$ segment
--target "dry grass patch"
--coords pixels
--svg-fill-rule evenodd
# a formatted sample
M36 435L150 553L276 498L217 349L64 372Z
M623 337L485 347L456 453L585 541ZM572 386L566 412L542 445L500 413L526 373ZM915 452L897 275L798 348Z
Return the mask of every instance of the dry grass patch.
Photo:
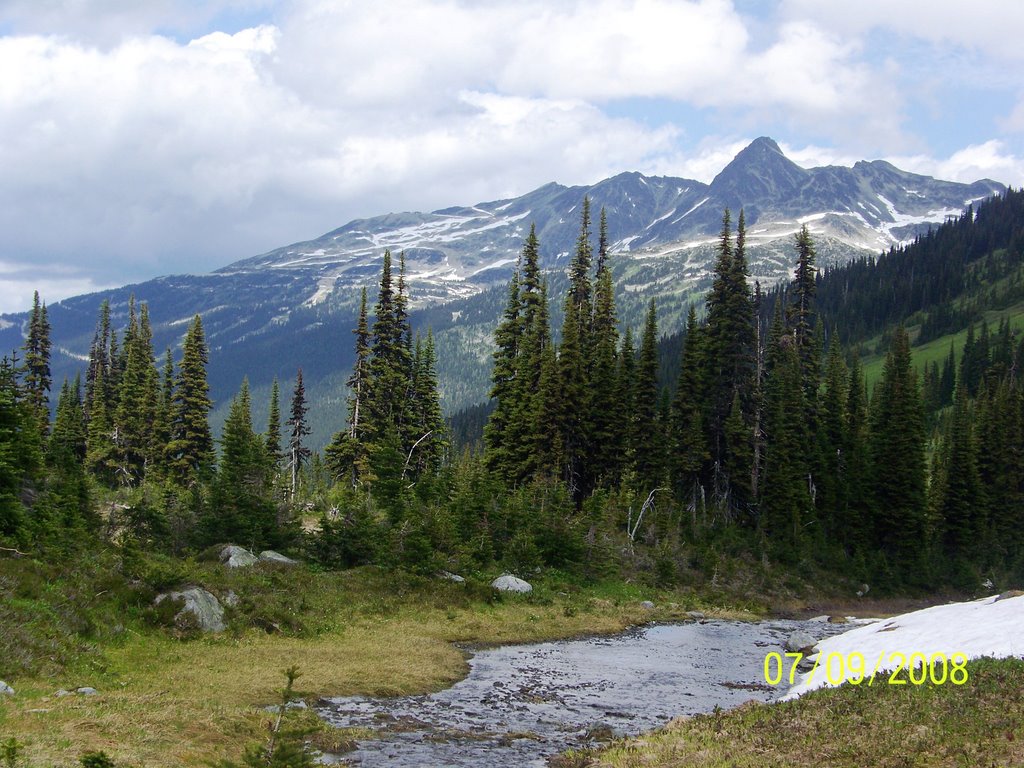
M284 669L294 664L302 671L295 693L311 702L321 696L365 694L380 696L420 693L444 688L466 675L466 654L454 643L487 644L527 642L620 630L648 616L639 606L598 606L584 600L584 610L568 611L565 599L539 605L516 599L490 604L424 606L417 598L367 610L367 605L351 606L344 627L299 638L250 630L240 635L182 641L160 633L136 633L120 645L107 648L101 661L76 672L74 677L25 679L19 682L17 697L0 705L0 735L16 734L31 765L77 766L77 755L90 750L104 750L120 763L153 767L203 765L222 757L238 759L245 747L262 737L272 716L261 709L278 701ZM58 687L72 688L88 684L102 692L97 697L53 696Z

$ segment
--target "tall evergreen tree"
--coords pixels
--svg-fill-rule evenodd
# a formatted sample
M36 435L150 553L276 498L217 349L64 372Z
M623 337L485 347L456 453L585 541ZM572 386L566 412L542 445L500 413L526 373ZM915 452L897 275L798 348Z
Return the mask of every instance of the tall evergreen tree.
M190 324L183 343L183 355L178 371L172 405L171 439L167 446L168 465L173 477L183 486L189 486L209 476L213 466L213 441L208 422L208 414L212 406L206 372L209 356L201 319L197 314Z
M127 486L137 485L144 479L146 468L162 451L157 449L154 428L157 416L158 388L152 345L152 336L146 304L141 307L141 318L136 315L134 296L130 302L128 329L125 334L123 348L124 361L114 418L114 436L118 481Z
M243 380L239 393L232 401L221 438L221 456L211 490L211 503L200 519L199 528L201 543L207 544L237 542L255 548L262 548L273 544L275 531L275 511L269 500L265 442L254 432L251 416L251 402L248 381Z
M346 383L348 388L347 413L347 429L337 433L325 452L327 464L336 477L347 477L353 487L368 473L368 438L365 415L370 394L370 369L371 343L367 312L367 294L365 287L361 290L360 307L357 325L353 332L356 338L353 370Z
M84 465L87 447L87 437L83 406L80 374L76 376L73 385L65 378L58 402L53 429L51 433L47 452L51 461L64 464L69 463Z
M673 428L675 457L673 461L673 474L677 490L681 498L686 498L693 514L692 521L696 521L697 499L700 494L700 478L705 465L710 457L704 427L705 388L703 379L705 368L702 349L703 329L698 323L695 306L691 304L688 313L677 388L673 406L674 424Z
M289 431L288 442L288 464L290 471L290 495L293 500L297 494L299 474L303 465L310 455L310 450L304 445L304 440L311 433L306 420L308 410L303 382L302 369L299 367L290 408L290 413L287 425Z
M45 438L49 433L49 394L52 383L50 367L50 354L52 343L50 337L50 328L45 303L41 303L38 290L34 295L27 336L23 348L25 353L22 371L25 398L37 421L40 435Z
M281 441L281 422L280 399L280 388L276 375L272 384L268 415L268 424L266 434L266 441L268 460L272 469L276 470L282 460Z
M591 486L607 479L615 462L615 455L624 448L618 440L617 421L621 418L618 414L617 367L618 335L613 283L608 267L606 217L602 208L601 219L601 233L595 294L591 380L591 407L592 413L591 454L588 461Z
M741 407L746 420L752 405L750 398L753 393L755 322L752 299L746 281L747 271L745 251L745 219L741 212L735 247L732 240L730 211L725 210L712 288L707 298L707 317L704 361L707 368L707 419L714 491L717 498L732 497L738 499L729 487L729 480L724 470L729 454L724 425L738 393L740 397ZM739 474L748 475L749 468Z
M519 348L523 334L519 285L519 269L510 280L508 298L502 318L495 332L495 348L493 353L492 386L488 396L496 403L484 430L487 466L498 473L508 483L514 483L518 478L518 468L515 461L515 443L511 438L510 432L514 427L516 419L520 418L518 396L521 392L517 378L519 359Z
M656 433L659 396L657 378L657 321L655 300L651 298L646 316L637 365L633 422L634 426L633 441L629 451L631 456L638 490L648 492L659 485L663 479L656 474L661 457L657 456L652 439Z
M799 356L793 338L784 332L781 317L777 314L774 321L768 351L768 367L765 386L765 464L761 482L760 523L768 551L784 562L795 562L803 556L806 538L805 527L814 520L809 515L811 503L808 486L807 447L807 432L803 416L805 408Z
M939 488L937 507L941 528L941 549L948 574L956 585L962 588L977 587L976 567L981 557L987 527L981 513L985 508L978 467L978 453L973 424L975 414L964 387L959 387L943 447L943 477L935 479Z
M905 330L899 326L895 332L872 403L871 424L871 450L876 508L872 531L875 544L889 556L892 570L907 583L921 585L928 583L927 562L924 556L926 537L926 477L924 417L917 380L911 364L909 339Z

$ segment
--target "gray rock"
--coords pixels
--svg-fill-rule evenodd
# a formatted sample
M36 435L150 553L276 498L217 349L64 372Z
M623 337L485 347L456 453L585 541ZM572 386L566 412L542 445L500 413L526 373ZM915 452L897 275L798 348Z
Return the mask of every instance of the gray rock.
M516 577L506 573L493 580L491 583L492 588L504 592L520 593L523 594L532 592L532 585L525 581Z
M267 562L285 565L297 565L298 561L271 550L266 550L261 552L258 558L260 562Z
M646 600L640 603L641 607L647 610L652 610L655 608L655 604L652 601Z
M220 562L229 567L233 568L250 566L258 562L256 556L242 547L234 545L227 545L221 551L219 556Z
M451 581L457 583L464 583L465 581L464 577L448 571L443 571L439 574L442 579Z
M65 689L58 689L54 694L55 697L61 698L72 695L72 693Z
M693 620L697 622L702 622L706 620L705 614L700 611L694 610L692 611L688 611L686 615Z
M76 689L75 693L85 696L95 696L100 693L94 688L90 687L80 687Z
M994 602L999 602L999 601L1013 598L1017 597L1024 596L1024 591L1020 590L1009 590L1002 593L996 598Z
M166 599L183 600L185 605L175 618L181 618L184 613L190 613L194 615L201 630L205 632L222 632L226 627L223 618L224 613L223 608L215 596L203 589L194 587L186 590L161 594L155 600L156 605Z
M232 590L228 590L226 594L222 597L221 602L225 605L229 607L236 607L238 604L240 599L236 593Z
M791 634L784 644L785 652L810 654L818 641L806 632L798 631Z
M10 686L4 681L0 680L0 695L5 696L13 696L15 693L14 689Z

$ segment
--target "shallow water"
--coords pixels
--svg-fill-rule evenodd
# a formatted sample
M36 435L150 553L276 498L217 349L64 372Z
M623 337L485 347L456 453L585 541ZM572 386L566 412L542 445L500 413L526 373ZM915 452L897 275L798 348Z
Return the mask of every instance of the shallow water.
M431 695L384 699L355 697L322 700L316 711L335 726L369 727L380 730L380 738L361 742L356 752L343 756L343 763L364 766L465 766L517 768L546 765L546 758L565 750L594 744L597 738L635 734L658 727L674 717L733 707L749 700L770 701L785 692L765 685L763 660L768 652L779 651L789 634L801 628L819 639L842 628L822 623L779 620L753 623L722 621L651 626L608 637L503 647L478 651L471 657L469 675L451 688Z

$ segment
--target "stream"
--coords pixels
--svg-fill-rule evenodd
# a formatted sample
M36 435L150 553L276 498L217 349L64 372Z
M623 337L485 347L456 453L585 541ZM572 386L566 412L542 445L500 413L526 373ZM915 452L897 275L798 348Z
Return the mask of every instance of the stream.
M635 734L661 726L673 718L737 706L749 700L769 701L783 695L785 686L773 688L764 683L764 657L771 651L783 652L785 639L800 629L819 639L849 628L817 621L776 620L759 622L714 621L640 627L618 635L479 650L470 658L470 675L447 690L428 695L381 699L351 697L320 700L316 711L327 722L338 727L366 727L378 730L378 738L361 741L354 752L338 757L325 756L324 762L370 767L471 766L492 768L546 766L548 757L569 749L595 745L599 740Z

